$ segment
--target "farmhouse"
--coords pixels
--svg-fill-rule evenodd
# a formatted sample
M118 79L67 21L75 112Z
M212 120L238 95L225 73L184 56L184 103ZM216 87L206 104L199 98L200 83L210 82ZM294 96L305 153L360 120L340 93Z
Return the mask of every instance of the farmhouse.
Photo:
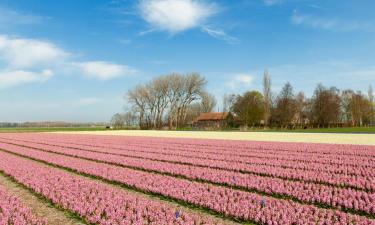
M211 113L203 113L193 122L193 126L196 128L203 129L215 129L224 128L230 126L233 121L233 116L231 113L227 112L213 112Z

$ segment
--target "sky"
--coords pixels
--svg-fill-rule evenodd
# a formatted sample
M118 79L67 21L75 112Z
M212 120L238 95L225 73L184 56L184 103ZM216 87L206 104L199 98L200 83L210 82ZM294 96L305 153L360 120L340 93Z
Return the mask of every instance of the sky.
M366 92L369 85L375 86L375 2L371 0L235 0L68 0L60 1L38 0L0 0L0 121L16 122L37 121L108 122L113 114L124 111L126 107L124 97L127 90L154 77L172 72L183 73L198 72L208 80L207 90L216 96L219 104L224 94L239 93L249 90L262 90L262 78L265 68L269 71L272 82L272 89L276 94L287 81L293 85L295 92L304 91L309 97L318 83L343 89L349 88Z

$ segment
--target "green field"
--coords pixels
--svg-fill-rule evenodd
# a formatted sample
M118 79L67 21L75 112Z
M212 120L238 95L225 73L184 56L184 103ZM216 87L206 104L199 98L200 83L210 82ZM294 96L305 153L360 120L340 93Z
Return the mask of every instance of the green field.
M0 128L0 132L44 132L63 131L101 131L106 130L105 127L14 127L10 128Z

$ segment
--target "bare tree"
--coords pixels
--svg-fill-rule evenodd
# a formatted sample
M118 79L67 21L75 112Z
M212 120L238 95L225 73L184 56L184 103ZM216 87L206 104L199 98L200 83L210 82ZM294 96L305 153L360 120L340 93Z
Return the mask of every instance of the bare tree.
M173 89L172 94L174 98L171 102L172 107L170 111L170 127L173 127L173 123L176 128L181 127L181 123L186 120L187 111L187 107L193 102L200 99L201 95L204 91L204 88L207 82L206 79L201 76L197 73L192 73L184 76L178 75L183 78L178 78L175 88L177 87L177 89Z
M373 125L374 123L374 119L375 115L374 110L374 98L373 89L371 85L370 85L368 89L368 96L370 104L370 114L371 112L370 119L370 124Z
M116 129L119 129L124 127L125 123L125 121L123 115L122 115L118 113L117 113L112 117L111 122L112 126Z
M298 124L303 125L304 125L306 116L305 113L306 107L305 94L303 92L299 92L296 97L296 108L297 116L296 120Z
M215 96L206 92L203 92L201 95L201 100L200 104L201 112L204 113L213 112L217 103Z
M341 100L342 116L341 120L347 124L354 126L355 121L354 120L352 110L352 100L355 93L353 90L347 89L348 90L343 90L341 93Z
M268 70L265 70L263 78L263 88L264 106L264 125L267 126L269 125L269 121L271 114L271 82Z
M193 103L188 106L185 120L185 124L193 122L200 114L205 113L213 112L216 105L216 100L214 96L208 93L204 92L202 95L201 100Z
M223 99L223 112L227 112L231 111L231 109L235 101L237 96L234 94L224 94Z
M137 117L132 111L128 111L124 113L123 116L125 126L132 127L137 125Z
M372 123L372 110L373 110L371 102L370 97L367 97L359 91L355 92L351 90L345 90L344 92L343 90L341 97L341 101L343 112L343 120L348 123L349 123L353 126L360 126L370 124Z
M159 129L163 126L165 119L165 115L168 114L167 118L170 128L174 127L178 127L186 121L188 107L195 102L203 98L205 107L208 110L217 103L213 100L213 97L205 92L204 88L206 84L206 80L197 73L187 74L188 75L172 74L158 77L154 79L146 84L137 86L133 89L128 91L126 98L131 105L133 109L139 116L139 124L142 129L155 128Z
M354 125L357 126L363 126L363 125L371 123L372 111L372 105L370 100L364 95L359 91L353 95L353 97L351 103L351 107L352 113L354 120Z
M131 104L133 109L138 115L139 121L139 125L141 129L147 128L146 116L147 110L146 112L147 102L147 91L145 87L141 85L137 85L134 89L128 91L127 95L126 96L127 101Z

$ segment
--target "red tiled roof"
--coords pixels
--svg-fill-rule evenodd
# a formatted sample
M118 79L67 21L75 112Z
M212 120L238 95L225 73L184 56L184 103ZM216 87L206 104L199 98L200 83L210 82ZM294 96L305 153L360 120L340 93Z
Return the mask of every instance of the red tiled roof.
M195 120L198 121L215 120L224 120L228 117L229 113L227 112L221 112L217 113L217 112L215 113L203 113Z

